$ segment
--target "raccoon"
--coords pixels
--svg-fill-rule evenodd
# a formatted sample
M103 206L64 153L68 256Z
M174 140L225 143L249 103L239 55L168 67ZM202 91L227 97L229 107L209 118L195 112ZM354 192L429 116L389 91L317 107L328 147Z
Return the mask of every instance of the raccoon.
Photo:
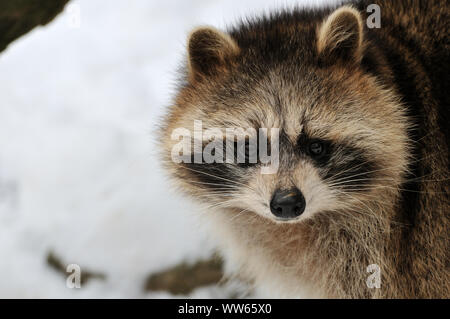
M188 36L186 65L182 69L177 93L161 127L161 145L164 166L179 190L206 208L205 218L211 223L213 235L219 239L221 251L235 273L269 292L269 297L306 298L450 298L449 225L449 64L449 9L440 1L377 1L369 0L316 9L297 8L243 21L226 32L210 27L197 28ZM201 131L216 128L253 128L247 136L233 137L231 146L241 141L248 157L250 139L266 139L266 145L277 145L278 162L276 172L261 174L262 162L223 162L188 161L205 150L205 141L213 141L212 137L200 137L200 149L194 146L194 121L202 121ZM187 141L186 161L173 161L173 153L179 153L180 138L172 133L182 127ZM369 4L378 4L381 15L381 27L367 28ZM229 150L222 140L211 153L221 159ZM260 128L278 129L278 135L254 135ZM378 274L378 283L369 283Z

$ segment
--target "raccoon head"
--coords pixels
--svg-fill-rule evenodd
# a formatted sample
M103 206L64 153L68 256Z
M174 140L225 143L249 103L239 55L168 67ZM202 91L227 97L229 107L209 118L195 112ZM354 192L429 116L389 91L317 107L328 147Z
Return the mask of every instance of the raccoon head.
M390 85L388 72L384 72L382 62L372 58L372 44L365 38L362 17L354 8L344 6L324 16L301 12L285 13L244 24L227 33L208 27L196 29L189 35L186 73L165 123L163 141L166 166L183 190L198 200L212 207L237 214L256 214L274 221L300 222L319 214L381 214L382 207L394 203L408 162L407 121L399 99ZM230 135L228 129L245 130L242 134ZM269 156L269 163L259 158L265 151ZM251 161L251 152L258 154L256 161ZM174 156L182 153L184 160L175 160ZM239 153L245 161L238 161Z

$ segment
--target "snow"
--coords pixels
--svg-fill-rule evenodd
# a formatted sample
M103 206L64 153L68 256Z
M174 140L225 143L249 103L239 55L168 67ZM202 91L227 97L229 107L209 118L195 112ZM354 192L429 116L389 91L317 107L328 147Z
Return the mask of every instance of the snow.
M183 59L186 36L194 26L211 25L222 28L242 17L282 7L290 7L300 1L245 0L148 1L144 0L120 1L76 0L48 26L37 28L12 44L0 57L0 298L110 298L173 297L167 293L144 294L143 287L147 275L186 260L207 257L214 249L214 240L207 236L196 214L197 207L170 190L156 156L154 128L170 101L174 89L175 71ZM80 289L67 289L65 277L45 264L48 251L52 251L66 263L74 263L107 276L106 280L92 280ZM223 297L223 292L216 287L198 289L190 297ZM314 5L328 1L308 1Z

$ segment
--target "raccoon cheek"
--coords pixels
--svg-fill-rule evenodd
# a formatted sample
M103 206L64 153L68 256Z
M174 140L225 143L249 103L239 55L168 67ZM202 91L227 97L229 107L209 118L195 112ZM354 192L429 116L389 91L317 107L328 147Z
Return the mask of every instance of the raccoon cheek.
M191 81L196 81L221 73L227 72L228 66L230 66L233 58L239 54L239 48L235 41L227 34L210 27L204 27L194 30L191 34L188 40L188 61L189 77Z
M355 9L349 6L344 6L334 11L320 26L317 33L317 49L321 63L332 64L338 61L351 62L360 62L362 57L363 39L363 22L360 13Z

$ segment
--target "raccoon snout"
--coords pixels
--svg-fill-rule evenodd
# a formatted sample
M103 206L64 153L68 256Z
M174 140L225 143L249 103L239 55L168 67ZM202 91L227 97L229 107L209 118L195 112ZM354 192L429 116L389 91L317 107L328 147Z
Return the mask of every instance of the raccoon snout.
M303 213L305 209L306 203L305 199L302 193L296 188L288 190L276 190L272 198L270 205L271 212L278 218L285 219L292 219L299 216Z

